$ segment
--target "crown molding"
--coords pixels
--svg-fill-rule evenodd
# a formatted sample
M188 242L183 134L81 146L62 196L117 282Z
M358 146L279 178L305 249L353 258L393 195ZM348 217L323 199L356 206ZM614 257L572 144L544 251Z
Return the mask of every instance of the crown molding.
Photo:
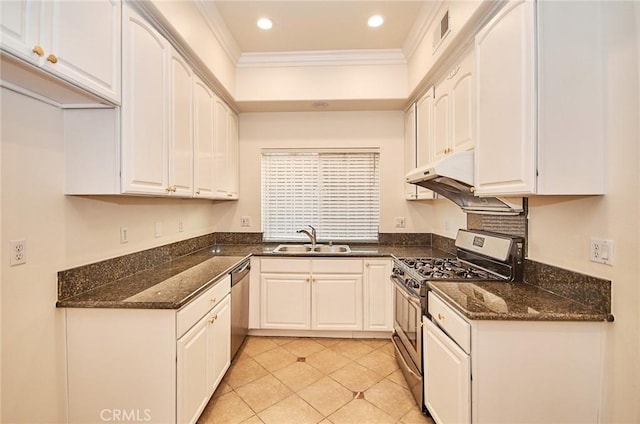
M214 36L218 41L225 52L234 64L237 64L241 56L241 51L236 41L229 30L217 9L215 2L202 0L193 0L193 2Z
M243 53L237 63L237 68L291 67L314 66L342 66L365 65L406 65L407 61L405 56L401 49L374 49L372 50L347 50L313 51L275 52Z

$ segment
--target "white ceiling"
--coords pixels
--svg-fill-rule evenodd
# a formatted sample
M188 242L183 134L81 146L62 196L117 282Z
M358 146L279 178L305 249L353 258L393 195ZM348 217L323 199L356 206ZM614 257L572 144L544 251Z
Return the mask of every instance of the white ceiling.
M367 0L297 0L279 1L257 0L216 0L214 4L230 34L237 44L241 53L261 53L377 49L402 49L404 44L414 25L422 9L430 1L424 0L405 1L401 0L371 1ZM381 14L385 19L384 26L377 28L368 28L367 19L374 14ZM259 17L269 17L273 22L273 29L266 31L258 28L255 23Z

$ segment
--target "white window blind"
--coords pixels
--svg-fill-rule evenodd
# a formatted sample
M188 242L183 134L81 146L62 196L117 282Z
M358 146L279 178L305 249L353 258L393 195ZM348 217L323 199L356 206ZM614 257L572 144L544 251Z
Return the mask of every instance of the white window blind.
M262 157L262 223L264 240L273 242L288 241L309 241L307 236L296 232L312 224L317 230L318 241L376 241L378 237L380 208L379 203L379 152L294 152L263 152Z

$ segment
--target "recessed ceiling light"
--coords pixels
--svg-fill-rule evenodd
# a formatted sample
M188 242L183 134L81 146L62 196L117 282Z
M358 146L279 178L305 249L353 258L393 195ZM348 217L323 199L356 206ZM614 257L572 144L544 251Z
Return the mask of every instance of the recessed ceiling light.
M368 26L374 28L381 26L384 22L384 18L380 15L372 15L368 20Z
M268 18L259 18L257 22L257 26L261 29L266 30L271 29L273 25L273 22Z

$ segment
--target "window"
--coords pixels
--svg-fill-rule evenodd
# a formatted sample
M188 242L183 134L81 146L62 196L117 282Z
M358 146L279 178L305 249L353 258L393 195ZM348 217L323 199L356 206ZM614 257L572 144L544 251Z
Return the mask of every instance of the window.
M273 242L290 241L308 241L308 236L296 232L311 225L316 228L318 241L374 241L378 240L379 220L379 151L297 151L269 150L262 153L262 224L264 240Z

